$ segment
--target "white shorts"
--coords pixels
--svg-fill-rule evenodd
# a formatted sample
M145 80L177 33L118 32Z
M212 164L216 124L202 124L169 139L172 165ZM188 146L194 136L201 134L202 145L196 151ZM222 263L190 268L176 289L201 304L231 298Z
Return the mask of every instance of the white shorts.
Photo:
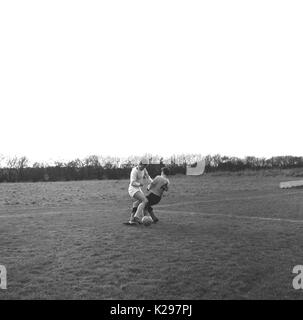
M128 192L131 198L133 198L135 194L139 191L142 192L141 188L140 187L136 187L130 186L129 185Z

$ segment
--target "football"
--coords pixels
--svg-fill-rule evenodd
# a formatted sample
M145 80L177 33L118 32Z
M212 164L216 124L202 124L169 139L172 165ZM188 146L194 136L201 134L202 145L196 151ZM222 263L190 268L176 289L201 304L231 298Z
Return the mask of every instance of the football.
M148 215L146 217L145 215L142 219L142 223L146 226L150 226L153 222L153 219Z

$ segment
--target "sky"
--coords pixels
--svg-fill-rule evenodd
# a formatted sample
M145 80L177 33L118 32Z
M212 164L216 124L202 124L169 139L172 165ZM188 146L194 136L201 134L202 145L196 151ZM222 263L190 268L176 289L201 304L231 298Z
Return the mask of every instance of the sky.
M93 154L125 157L147 153L168 156L181 153L218 154L242 157L249 156L268 157L280 155L303 156L302 142L303 68L303 2L290 0L219 1L139 0L120 1L66 0L39 1L0 0L0 154L7 156L24 155L33 161L82 158Z

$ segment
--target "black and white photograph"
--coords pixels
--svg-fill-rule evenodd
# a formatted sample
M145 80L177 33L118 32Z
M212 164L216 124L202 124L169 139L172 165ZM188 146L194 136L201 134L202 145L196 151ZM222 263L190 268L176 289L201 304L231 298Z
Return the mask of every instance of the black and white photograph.
M112 301L106 316L142 318L147 315L191 318L194 313L191 301L220 300L301 300L303 296L303 152L302 145L303 71L303 2L294 0L240 0L189 1L179 0L51 0L0 0L0 300L87 300ZM153 305L140 307L139 301L154 301Z

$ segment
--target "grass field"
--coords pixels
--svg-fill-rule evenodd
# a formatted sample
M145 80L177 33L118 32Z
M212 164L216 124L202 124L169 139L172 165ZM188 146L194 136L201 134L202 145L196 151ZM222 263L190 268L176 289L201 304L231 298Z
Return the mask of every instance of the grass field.
M279 182L288 179L282 176L254 175L206 175L202 177L172 176L170 192L154 210L161 221L150 227L127 227L122 224L129 216L131 202L127 193L128 180L14 184L0 184L0 264L6 265L8 278L7 290L0 290L0 299L303 299L303 292L292 289L292 270L295 265L303 264L302 246L303 240L303 189L279 190Z

